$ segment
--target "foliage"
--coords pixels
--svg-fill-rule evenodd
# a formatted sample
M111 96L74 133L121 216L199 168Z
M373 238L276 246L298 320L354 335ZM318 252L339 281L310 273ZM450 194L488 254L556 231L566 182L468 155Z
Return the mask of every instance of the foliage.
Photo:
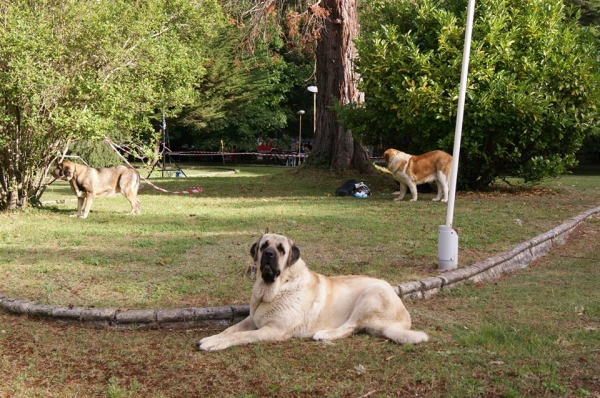
M579 22L588 27L595 38L596 46L600 49L600 0L566 0L565 3L575 5L580 11ZM586 137L582 146L577 155L580 162L600 162L600 126L596 126L595 130Z
M158 108L173 113L183 104L192 102L197 94L192 88L195 81L205 73L205 64L210 55L207 39L212 37L225 23L217 2L180 0L167 2L152 0L141 3L125 1L100 2L92 0L69 2L10 0L0 3L0 11L3 22L0 32L0 142L0 209L25 208L29 197L37 195L48 167L70 139L95 140L107 135L114 139L152 131L151 118Z
M354 77L354 59L356 55L353 39L357 37L359 32L356 0L296 1L276 0L278 1L262 0L250 2L235 0L225 3L227 8L240 25L244 25L246 34L240 45L252 48L260 41L269 43L273 37L280 37L284 40L287 52L293 57L305 58L306 52L313 50L316 63L314 74L309 75L304 82L304 87L309 81L319 87L313 120L316 126L311 155L306 164L312 166L324 166L339 170L354 169L360 172L373 172L367 150L360 141L354 140L351 131L340 126L336 115L332 108L332 97L344 105L359 100L361 96L357 89L357 83ZM295 110L306 109L300 102L296 102ZM288 113L288 121L292 121L293 113Z
M476 8L461 149L459 186L478 189L487 187L498 177L510 175L533 181L558 174L576 164L575 153L597 122L598 85L599 75L596 49L587 29L579 26L560 0L527 1L513 0L481 0ZM354 105L341 115L344 123L373 144L382 140L388 144L416 153L438 148L452 150L464 36L466 1L450 2L429 0L388 2L383 0L372 3L372 13L366 15L362 23L363 35L358 41L360 58L357 65L366 99L364 106Z
M581 10L579 18L579 22L585 25L589 25L594 26L597 28L600 23L600 0L565 0L565 4L577 6L576 7Z
M118 155L103 141L76 141L70 148L70 155L80 156L83 161L88 165L97 168L102 167L115 166L122 163L122 162Z
M578 153L578 159L581 164L590 163L600 163L600 134L589 134L585 139L582 147Z
M171 132L180 143L193 143L196 147L206 149L220 149L220 141L224 140L225 150L231 149L235 146L239 149L255 150L257 137L273 137L287 125L289 120L294 118L292 111L283 106L288 102L294 86L300 84L309 74L307 61L302 59L288 60L282 53L284 49L282 40L274 33L268 42L255 42L252 53L236 50L244 32L234 27L223 31L214 41L212 57L205 76L194 85L200 94L198 101L191 106L185 108L179 118L173 121Z

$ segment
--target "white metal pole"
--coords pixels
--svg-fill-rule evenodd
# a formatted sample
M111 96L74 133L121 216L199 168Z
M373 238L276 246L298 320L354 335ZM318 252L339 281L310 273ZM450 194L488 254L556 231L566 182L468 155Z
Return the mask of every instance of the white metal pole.
M312 85L307 87L307 90L312 93L313 93L313 138L316 137L316 124L317 120L316 115L317 117L316 108L316 97L318 92L318 88L316 85Z
M298 155L300 155L302 151L302 114L300 114L299 117L299 136L298 151ZM299 159L300 161L300 156Z
M455 135L451 176L449 186L449 192L447 210L446 224L439 227L438 258L438 269L443 270L456 268L458 263L458 237L452 228L459 160L460 148L466 91L468 80L468 71L474 14L475 0L469 0L468 6L461 74L457 114L455 129Z
M304 110L300 110L296 113L299 115L299 137L298 142L297 165L300 165L301 161L302 143L302 115L306 113L305 112Z
M316 124L317 120L316 107L316 97L317 93L315 91L313 94L313 140L316 135Z
M457 114L455 129L455 137L453 151L453 159L449 190L448 207L446 222L447 226L451 227L453 222L453 218L458 169L463 120L465 99L468 80L468 72L472 34L472 30L474 14L475 0L469 0L468 6L464 48L463 55Z

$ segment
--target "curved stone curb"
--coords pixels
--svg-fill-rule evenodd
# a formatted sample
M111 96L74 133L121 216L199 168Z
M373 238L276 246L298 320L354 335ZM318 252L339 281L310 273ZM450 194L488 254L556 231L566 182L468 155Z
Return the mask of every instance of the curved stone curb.
M119 329L144 329L214 327L223 328L239 321L249 315L249 305L200 308L193 307L170 309L126 310L115 308L64 307L48 305L42 305L27 301L15 299L0 295L0 307L10 312L41 318L50 319L61 323L78 324L89 327ZM443 273L438 276L425 278L419 281L407 282L394 287L397 294L406 299L430 298L441 290L449 289L467 281L477 282L495 279L505 273L526 267L533 261L544 255L555 245L561 245L575 228L588 218L600 212L600 207L596 207L570 219L557 227L530 240L517 245L508 251L472 265Z
M547 254L554 245L562 245L570 234L579 224L595 214L600 213L600 207L596 207L574 217L553 229L515 246L511 250L466 267L446 272L435 277L429 277L419 281L407 282L395 287L397 293L404 298L427 298L432 296L444 289L450 289L455 286L468 281L477 282L496 279L503 274L526 267L533 261Z
M23 300L13 299L0 295L0 307L12 313L25 314L31 317L48 319L65 324L79 324L90 327L99 328L124 329L192 328L197 327L217 327L222 328L238 322L249 315L249 306L230 306L199 308L190 307L190 308L134 310L124 310L113 308L64 307L48 305L41 305Z

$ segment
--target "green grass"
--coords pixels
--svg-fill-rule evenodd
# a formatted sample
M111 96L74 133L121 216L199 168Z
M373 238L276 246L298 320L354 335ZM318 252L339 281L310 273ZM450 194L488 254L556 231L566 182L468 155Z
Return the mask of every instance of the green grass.
M401 346L365 335L358 335L330 343L322 343L301 339L236 347L215 353L197 352L195 343L215 330L181 330L133 331L96 330L39 321L0 312L0 368L4 371L0 383L0 398L75 397L326 397L600 397L600 297L598 265L600 261L600 219L596 217L575 231L567 243L525 269L504 277L495 283L465 285L427 300L406 301L415 329L427 331L431 338L430 342L414 346Z
M197 307L248 303L252 282L243 275L250 261L249 247L265 229L288 236L298 244L305 260L313 270L326 274L366 274L399 283L437 274L437 229L445 222L447 205L430 201L434 194L420 194L418 202L394 202L391 193L396 187L386 175L356 176L274 167L240 166L237 174L222 174L224 169L185 168L187 175L220 173L210 177L165 178L152 177L153 183L170 190L183 190L200 185L205 191L197 195L165 194L146 186L141 191L142 215L128 216L129 205L123 197L95 200L88 220L69 218L76 206L75 202L45 205L42 209L30 209L24 213L0 213L0 292L11 297L30 300L43 304L137 308ZM595 175L566 176L532 188L501 188L487 193L460 192L457 197L454 224L460 236L459 264L465 266L486 258L554 227L570 217L599 204L600 182ZM347 177L362 180L372 189L373 195L365 199L335 197L334 191ZM73 198L67 184L56 182L46 190L43 201Z

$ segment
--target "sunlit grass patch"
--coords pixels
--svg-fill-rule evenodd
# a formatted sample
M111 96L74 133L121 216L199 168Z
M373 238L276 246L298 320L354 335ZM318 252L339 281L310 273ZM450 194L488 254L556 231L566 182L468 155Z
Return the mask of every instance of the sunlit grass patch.
M153 183L170 190L182 190L201 185L202 194L165 194L146 186L141 190L142 214L128 216L129 203L122 197L95 200L88 220L68 217L75 212L76 202L50 203L39 209L33 208L22 214L6 213L0 215L0 240L2 244L0 292L9 296L48 304L81 306L143 308L218 305L246 303L253 282L243 275L250 261L249 247L265 229L286 235L296 242L311 269L330 275L345 274L366 274L399 283L437 274L437 228L446 221L446 204L431 202L435 194L420 194L418 202L394 202L391 192L397 188L395 182L383 174L356 176L281 167L236 166L237 172L203 177L152 177ZM461 267L481 260L546 231L584 210L597 206L600 187L597 177L586 175L570 175L532 187L499 187L488 192L458 192L453 223L459 234L459 261ZM334 196L335 189L347 178L362 180L374 193L366 199ZM56 182L49 186L42 200L72 199L73 195L65 183ZM187 175L208 170L183 166Z

